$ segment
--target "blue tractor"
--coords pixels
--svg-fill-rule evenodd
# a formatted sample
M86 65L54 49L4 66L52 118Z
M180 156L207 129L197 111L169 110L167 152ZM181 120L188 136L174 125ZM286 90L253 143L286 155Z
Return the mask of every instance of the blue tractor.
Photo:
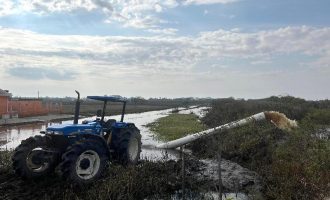
M141 137L139 129L132 123L123 122L125 113L126 103L126 99L116 96L87 96L88 99L103 101L103 109L97 111L97 116L95 120L85 121L78 125L80 102L80 94L76 91L78 97L75 108L74 120L73 124L61 124L48 127L45 131L41 131L42 135L35 136L22 141L20 145L16 148L12 157L14 172L23 178L28 179L39 178L54 172L56 167L59 171L63 178L79 185L88 184L99 178L102 173L108 164L108 161L120 163L124 165L129 165L136 164L140 156L141 148ZM105 120L106 110L108 102L121 102L123 105L120 123L113 119Z

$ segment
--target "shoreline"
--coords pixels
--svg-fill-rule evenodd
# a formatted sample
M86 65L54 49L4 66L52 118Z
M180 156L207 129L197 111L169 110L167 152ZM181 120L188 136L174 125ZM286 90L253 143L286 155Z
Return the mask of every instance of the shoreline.
M51 121L64 120L74 119L72 118L74 117L73 115L63 114L50 114L48 115L37 116L31 117L19 118L1 119L0 120L0 127L6 126L10 126L26 124L35 123L43 123Z

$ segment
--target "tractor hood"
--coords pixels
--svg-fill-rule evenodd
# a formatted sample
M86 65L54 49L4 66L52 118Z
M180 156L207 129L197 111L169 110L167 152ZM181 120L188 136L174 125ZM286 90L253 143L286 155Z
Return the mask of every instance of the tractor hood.
M46 129L46 133L49 134L68 135L76 133L84 134L99 134L101 131L102 127L99 123L95 122L91 122L87 124L63 124L51 126Z

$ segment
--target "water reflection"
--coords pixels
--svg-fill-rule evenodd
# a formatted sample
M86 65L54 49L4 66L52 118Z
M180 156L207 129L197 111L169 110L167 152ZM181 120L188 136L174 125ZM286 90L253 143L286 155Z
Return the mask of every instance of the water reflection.
M134 123L140 129L142 137L142 147L141 158L152 160L169 159L176 159L179 157L179 153L175 150L168 150L156 149L155 146L162 143L155 138L153 133L145 126L149 123L153 122L160 118L169 115L173 109L165 109L167 110L153 111L139 113L129 114L125 115L125 122L130 122ZM56 122L42 123L38 123L22 125L15 126L1 127L0 130L0 150L8 149L13 149L19 145L21 141L26 139L32 136L39 135L41 130L45 130L49 126L56 124L71 124L74 122L71 120L65 120L67 121ZM185 111L188 113L193 112L200 115L203 109L204 108L196 108ZM110 118L119 121L121 116L118 115L114 116L106 117L106 120ZM84 120L94 120L96 116L93 117L80 119L79 122L80 124Z
M41 130L45 130L47 127L52 125L62 123L60 122L56 123L52 122L50 123L37 123L20 125L12 126L8 126L0 127L0 149L12 149L19 145L21 141L26 139L32 136L39 135Z
M155 139L153 134L145 125L154 121L161 117L167 116L170 113L171 109L167 109L167 110L144 112L145 113L128 114L124 117L126 122L133 122L140 129L142 137L142 147L141 158L153 160L168 158L172 159L176 159L179 154L175 151L169 152L157 149L155 149L155 146L160 143L160 142ZM49 126L56 124L71 124L74 122L71 120L68 120L55 123L57 122L27 124L23 125L0 127L0 150L13 149L19 145L21 141L26 139L32 136L40 135L40 131L45 130ZM121 116L117 114L116 116L106 117L108 119L110 118L119 121ZM91 120L95 119L95 115L94 117L80 119L79 122L80 123L84 120Z

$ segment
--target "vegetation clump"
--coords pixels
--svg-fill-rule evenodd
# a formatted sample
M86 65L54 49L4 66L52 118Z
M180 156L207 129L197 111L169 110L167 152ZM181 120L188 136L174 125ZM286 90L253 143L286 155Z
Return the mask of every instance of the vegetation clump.
M263 177L264 185L264 194L267 199L322 199L330 196L330 141L327 139L322 139L314 136L319 130L330 127L330 105L329 101L306 101L302 99L290 97L270 97L272 98L257 100L248 100L222 99L214 101L210 111L203 120L208 126L213 127L254 114L258 112L270 110L276 110L285 113L288 117L298 120L299 127L289 133L281 130L269 123L259 122L242 127L217 134L212 138L206 138L192 144L191 147L195 155L202 157L216 158L215 152L221 151L224 158L237 162L245 167L255 171Z
M146 161L142 161L136 166L126 166L111 164L105 172L100 180L96 181L91 184L84 187L80 187L72 185L55 174L50 175L37 180L24 180L14 174L11 165L11 156L12 152L6 151L0 151L0 191L1 195L0 199L45 199L60 200L79 199L83 200L98 199L116 199L120 200L151 199L170 199L172 195L181 188L182 181L180 177L181 171L181 163L178 161L162 161L156 162ZM192 177L187 179L187 188L193 188L201 185L200 181ZM187 160L187 171L190 171L197 164L192 161Z
M151 123L147 125L156 135L160 140L165 141L169 141L177 139L189 134L195 133L203 130L207 128L199 121L197 116L193 114L180 114L174 113L176 114L170 114L170 115L159 119L155 122Z

